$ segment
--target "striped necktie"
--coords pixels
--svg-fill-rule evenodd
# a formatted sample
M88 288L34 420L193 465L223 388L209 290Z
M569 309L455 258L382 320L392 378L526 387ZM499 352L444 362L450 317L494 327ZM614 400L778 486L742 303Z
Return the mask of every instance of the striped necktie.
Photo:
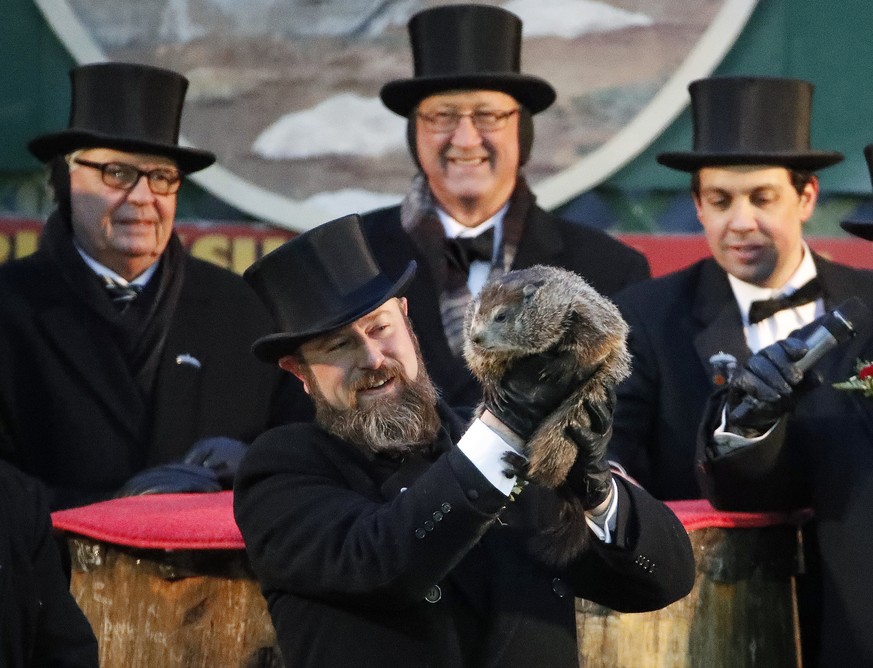
M121 284L110 277L103 275L101 278L108 293L111 299L119 311L123 312L136 297L142 292L143 286L132 284Z

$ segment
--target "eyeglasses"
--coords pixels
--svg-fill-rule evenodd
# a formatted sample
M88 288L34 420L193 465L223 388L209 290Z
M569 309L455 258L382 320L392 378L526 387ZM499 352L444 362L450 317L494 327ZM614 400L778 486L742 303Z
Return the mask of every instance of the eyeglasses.
M427 130L434 132L451 132L457 128L462 118L469 117L477 131L488 132L499 130L506 126L508 119L514 114L518 112L519 108L509 110L503 111L480 110L463 113L455 111L440 111L429 113L418 112L417 116L422 119Z
M177 170L169 168L158 168L150 170L142 170L133 165L117 162L97 163L74 157L74 163L101 171L103 184L114 188L124 190L132 190L142 177L146 178L150 190L153 194L160 195L175 194L179 189L183 175Z

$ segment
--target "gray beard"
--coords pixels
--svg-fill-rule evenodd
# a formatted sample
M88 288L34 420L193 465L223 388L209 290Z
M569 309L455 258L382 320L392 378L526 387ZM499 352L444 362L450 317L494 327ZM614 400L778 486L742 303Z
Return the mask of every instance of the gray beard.
M402 386L396 395L372 402L365 407L356 406L348 409L336 409L328 403L313 378L309 379L310 394L315 406L315 421L323 429L338 439L354 444L366 452L399 456L404 456L421 449L434 441L442 423L436 409L438 396L419 356L419 368L416 380L409 380L399 363L390 370Z

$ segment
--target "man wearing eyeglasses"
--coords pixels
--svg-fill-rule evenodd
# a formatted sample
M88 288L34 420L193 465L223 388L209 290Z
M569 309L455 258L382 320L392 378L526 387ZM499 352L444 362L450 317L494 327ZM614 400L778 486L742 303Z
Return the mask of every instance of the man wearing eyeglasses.
M409 149L420 171L402 205L369 213L363 219L366 234L382 268L397 274L411 257L422 267L410 288L410 315L419 336L426 364L448 403L458 408L475 405L480 393L461 356L464 308L489 277L536 264L559 266L579 273L599 291L609 295L629 284L650 276L646 258L599 230L558 218L538 207L521 170L528 158L533 140L533 115L549 108L556 96L551 84L537 77L520 73L521 21L513 14L498 7L481 5L452 5L427 9L413 16L409 23L415 70L414 78L395 80L382 87L381 97L387 108L407 118Z
M33 139L28 148L49 167L58 207L45 226L38 252L0 268L0 404L8 409L9 429L0 436L0 455L47 484L51 509L78 505L120 493L216 491L229 485L246 443L269 426L284 421L274 397L284 386L280 375L250 362L249 341L273 328L269 315L241 277L187 255L173 231L178 192L184 176L213 164L213 153L178 145L178 133L187 80L176 72L134 64L102 63L72 69L72 116L68 128Z

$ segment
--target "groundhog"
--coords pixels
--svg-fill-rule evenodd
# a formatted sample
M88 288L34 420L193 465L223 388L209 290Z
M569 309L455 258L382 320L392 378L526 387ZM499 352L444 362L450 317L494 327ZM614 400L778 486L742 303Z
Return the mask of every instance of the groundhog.
M547 531L542 547L546 557L554 563L564 564L585 548L587 533L583 510L578 499L565 485L566 476L577 456L576 446L565 434L566 427L573 424L590 427L590 419L584 407L585 399L606 402L610 389L630 374L630 357L626 345L628 327L615 305L595 290L577 274L560 268L538 265L527 269L512 271L486 284L467 309L464 355L469 368L482 385L485 396L494 391L508 366L520 357L552 350L569 350L578 362L581 377L591 376L542 423L527 444L525 454L529 459L525 477L547 487L557 489L563 501L559 523Z

